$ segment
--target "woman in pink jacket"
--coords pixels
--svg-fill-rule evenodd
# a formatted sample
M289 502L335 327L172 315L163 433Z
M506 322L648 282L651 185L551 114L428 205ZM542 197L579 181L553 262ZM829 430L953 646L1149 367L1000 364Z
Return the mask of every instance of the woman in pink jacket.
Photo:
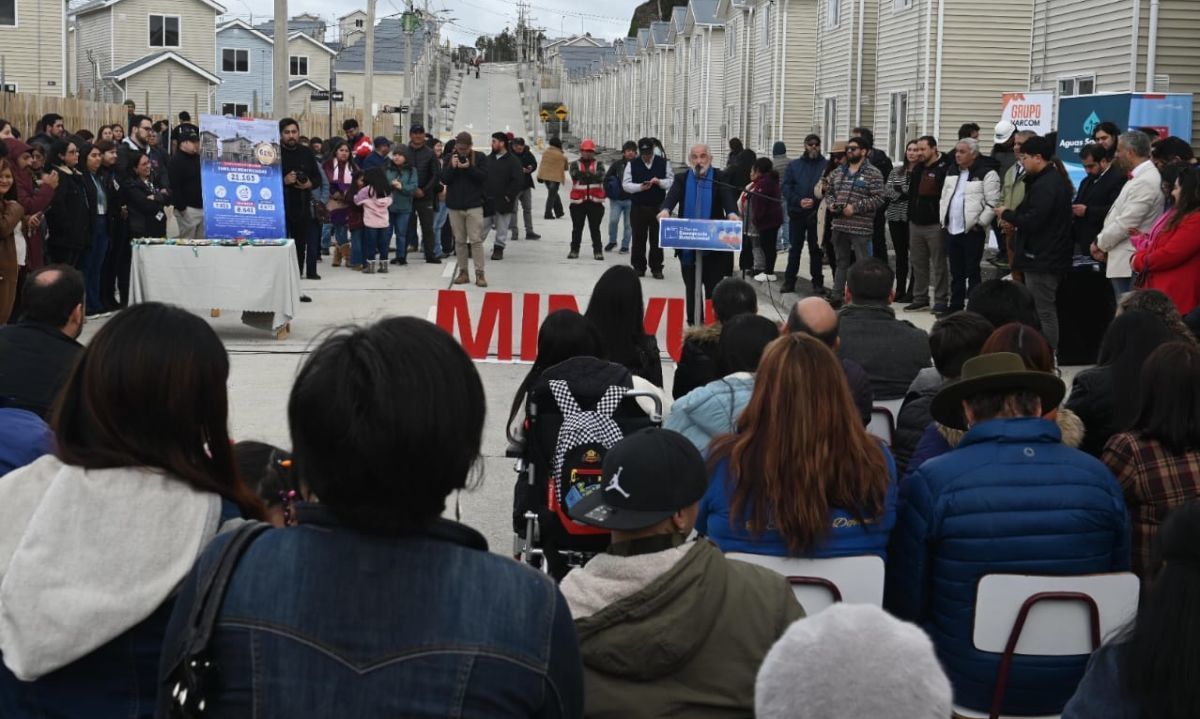
M390 221L388 209L392 202L391 189L387 179L385 168L380 166L366 171L364 175L364 187L358 191L354 197L354 202L363 208L364 234L364 260L363 273L387 273Z
M1134 236L1131 240L1137 250L1130 264L1134 271L1146 277L1143 287L1160 290L1171 298L1181 315L1186 315L1200 305L1200 170L1189 168L1180 175L1173 192L1174 206L1155 226L1149 236Z

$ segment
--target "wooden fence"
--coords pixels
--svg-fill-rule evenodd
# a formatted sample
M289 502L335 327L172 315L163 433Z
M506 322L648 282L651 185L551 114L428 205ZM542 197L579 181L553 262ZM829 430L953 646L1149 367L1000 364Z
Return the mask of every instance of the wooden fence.
M116 123L124 123L127 116L125 109L122 105L71 98L46 97L31 94L11 93L0 93L0 117L10 122L21 134L23 138L28 138L35 134L36 124L43 115L53 113L63 116L66 129L70 132L86 129L94 133L100 126Z
M308 112L303 112L292 115L299 123L302 136L328 138L330 134L330 119L328 113ZM361 127L364 120L364 112L361 108L355 110L347 109L343 111L335 111L332 124L333 136L343 137L342 124L344 120L351 118L357 119ZM393 115L383 114L375 117L373 125L373 136L384 135L392 138L396 131L396 127Z

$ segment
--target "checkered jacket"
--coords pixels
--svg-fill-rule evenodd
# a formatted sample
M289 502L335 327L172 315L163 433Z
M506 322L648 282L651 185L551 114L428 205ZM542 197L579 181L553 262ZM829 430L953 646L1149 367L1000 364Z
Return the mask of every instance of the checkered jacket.
M1143 581L1152 578L1158 567L1154 561L1155 539L1160 525L1170 511L1176 507L1200 496L1200 451L1191 451L1181 454L1174 453L1156 440L1143 437L1135 433L1121 433L1110 438L1105 447L1101 459L1113 473L1122 488L1131 520L1131 568Z

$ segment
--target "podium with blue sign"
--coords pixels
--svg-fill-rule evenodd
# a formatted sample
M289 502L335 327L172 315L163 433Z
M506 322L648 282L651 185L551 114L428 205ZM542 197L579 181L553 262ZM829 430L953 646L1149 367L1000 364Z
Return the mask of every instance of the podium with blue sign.
M741 221L688 219L684 218L664 218L659 220L659 244L662 249L672 249L697 252L695 266L695 283L696 301L694 306L697 317L693 319L697 325L703 325L705 304L704 289L702 278L703 256L700 252L709 251L732 252L737 253L741 251L743 239L743 226Z

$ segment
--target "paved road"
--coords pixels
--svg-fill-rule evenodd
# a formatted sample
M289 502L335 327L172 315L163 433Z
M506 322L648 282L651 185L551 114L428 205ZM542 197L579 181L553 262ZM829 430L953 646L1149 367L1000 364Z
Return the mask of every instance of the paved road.
M339 326L370 323L394 314L433 318L438 290L448 289L453 264L428 265L418 261L405 267L395 267L386 275L365 275L325 264L320 265L321 281L302 280L302 288L314 301L300 306L289 340L281 342L241 324L234 312L210 321L230 350L232 368L229 382L232 432L236 439L256 439L290 447L286 418L287 397L300 362L324 333ZM570 219L542 220L546 192L539 184L534 193L534 223L543 240L511 242L504 261L488 264L489 292L540 293L540 313L545 314L547 294L576 295L583 310L593 283L607 267L628 257L614 253L599 263L587 253L577 260L566 260L570 231ZM515 390L528 369L526 365L491 360L477 363L488 398L484 451L476 486L460 497L464 520L484 533L494 551L507 552L511 549L510 513L513 481L512 461L504 458L504 429ZM481 79L465 77L454 129L471 131L477 148L486 151L490 134L500 129L526 135L520 108L516 78L511 67L485 64ZM668 258L665 281L644 280L645 297L683 297L683 288L676 262ZM787 307L777 292L763 295L763 313L774 318L786 314ZM483 291L468 285L466 291L475 317L483 298ZM513 326L520 335L523 302L517 296ZM396 465L397 481L423 481ZM668 388L674 371L668 358L663 368ZM89 325L87 337L101 324ZM514 348L520 352L519 336ZM453 497L448 512L453 513ZM604 226L607 241L607 217Z

